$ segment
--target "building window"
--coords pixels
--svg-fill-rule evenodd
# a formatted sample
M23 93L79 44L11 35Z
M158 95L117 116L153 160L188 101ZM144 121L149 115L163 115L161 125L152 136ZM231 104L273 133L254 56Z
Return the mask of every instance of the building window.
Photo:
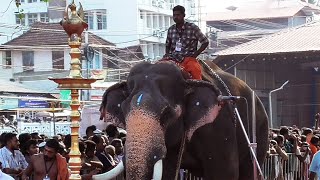
M11 52L12 51L5 51L5 56L3 60L3 67L4 69L8 69L11 68L12 63Z
M22 53L23 69L24 73L26 71L34 71L34 52L32 51L24 51Z
M23 14L17 14L15 15L16 17L16 24L22 25L25 26L25 15Z
M100 57L100 53L99 52L95 52L94 63L94 69L103 69L101 67L102 63Z
M49 22L48 13L40 13L40 21L43 22Z
M93 20L93 12L89 11L85 12L85 14L84 21L87 22L88 26L89 31L90 30L93 30L94 25Z
M26 2L24 1L26 0L17 0L17 2L22 3Z
M97 22L98 28L96 29L100 30L103 29L107 29L107 19L106 15L100 14L101 15L97 15Z
M28 3L33 3L37 2L37 0L28 0Z
M64 69L64 52L62 51L52 51L52 65L53 69Z
M29 13L28 16L28 25L30 25L37 21L38 19L38 14L36 13Z

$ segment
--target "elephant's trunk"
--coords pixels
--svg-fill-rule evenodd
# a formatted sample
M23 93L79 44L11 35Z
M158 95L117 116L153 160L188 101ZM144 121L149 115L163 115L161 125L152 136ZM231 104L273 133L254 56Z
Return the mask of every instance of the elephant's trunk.
M146 110L140 108L134 107L129 113L127 117L127 128L126 151L126 175L127 179L138 180L148 180L152 179L153 173L153 168L156 162L164 157L166 153L163 128L160 124L158 116Z

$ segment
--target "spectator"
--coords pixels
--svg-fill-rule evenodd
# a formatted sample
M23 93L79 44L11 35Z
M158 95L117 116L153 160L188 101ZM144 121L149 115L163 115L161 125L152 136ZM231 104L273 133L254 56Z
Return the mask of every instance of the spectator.
M310 144L309 144L312 154L312 155L316 154L317 150L318 152L319 137L317 136L313 136L310 141Z
M94 131L97 129L95 125L94 125L87 127L86 132L86 139L88 139L92 136L94 135Z
M26 152L25 157L26 161L29 163L30 163L30 159L32 155L37 154L39 153L39 149L37 141L33 139L31 139L25 143Z
M82 158L82 163L81 174L87 174L94 170L98 168L100 169L104 166L103 165L99 159L95 156L96 150L96 143L90 140L86 140L88 141L85 141L86 147L85 151L85 155L83 159Z
M63 157L58 153L60 146L59 142L57 140L53 139L49 139L46 143L44 153L42 154L38 154L31 157L31 160L29 165L25 172L23 174L22 180L26 180L28 176L30 176L33 171L34 179L38 179L67 180L69 179L69 174L66 159Z
M105 154L104 152L106 144L105 145L105 141L104 138L100 135L95 135L92 137L92 141L94 141L97 145L97 150L95 155L97 156L99 160L103 163L103 167L102 171L105 172L112 167L112 163Z
M314 156L309 169L310 169L310 176L309 180L316 180L315 176L316 178L316 176L320 177L320 154L318 151Z
M110 124L106 127L106 131L105 129L107 136L108 134L108 136L110 143L113 139L118 138L119 133L118 129L115 125L111 124Z
M17 137L17 134L11 133L7 133L4 137L5 146L4 147L0 149L0 154L1 154L0 158L0 162L2 163L4 173L8 174L17 179L21 177L23 171L28 165L23 155L19 150L19 141Z
M291 137L290 133L289 135L289 131L288 127L281 127L280 132L280 136L281 134L284 138L284 147L286 152L289 153L293 153L294 149L293 145L289 140Z
M121 161L122 161L122 159L124 155L123 149L123 145L121 139L113 139L111 143L111 145L115 147L116 158L114 159L117 164Z
M27 144L25 143L32 139L32 136L28 133L22 133L18 136L20 137L18 138L20 143L19 148L20 146L20 150L24 156L25 155L27 154L25 145Z

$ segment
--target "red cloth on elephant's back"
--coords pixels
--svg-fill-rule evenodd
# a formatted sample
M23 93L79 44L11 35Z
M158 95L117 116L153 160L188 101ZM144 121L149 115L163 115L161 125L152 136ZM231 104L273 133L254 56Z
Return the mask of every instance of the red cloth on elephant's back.
M180 63L176 61L172 60L168 58L161 59L160 62L163 61L172 61L176 64L180 66L182 69L183 70L189 73L192 77L192 79L202 80L201 71L201 66L197 59L193 57L185 57L183 61Z

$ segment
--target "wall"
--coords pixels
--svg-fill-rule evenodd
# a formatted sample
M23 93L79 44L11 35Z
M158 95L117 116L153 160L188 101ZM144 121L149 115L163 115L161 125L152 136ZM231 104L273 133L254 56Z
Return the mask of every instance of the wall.
M47 71L52 70L52 51L50 50L45 50L47 51L40 50L42 51L34 51L34 67L35 67L34 71Z

